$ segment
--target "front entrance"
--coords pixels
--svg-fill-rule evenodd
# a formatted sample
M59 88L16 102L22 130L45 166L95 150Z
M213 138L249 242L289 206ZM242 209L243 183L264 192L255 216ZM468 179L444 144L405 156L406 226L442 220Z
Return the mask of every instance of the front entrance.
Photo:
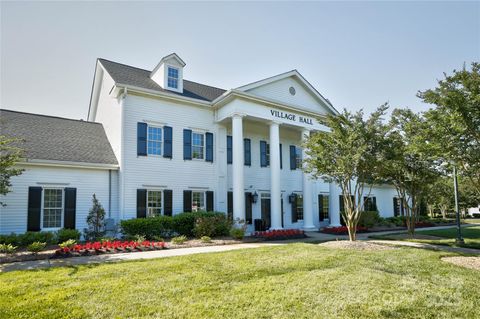
M265 229L269 229L271 226L271 210L270 193L261 193L261 218L264 222Z

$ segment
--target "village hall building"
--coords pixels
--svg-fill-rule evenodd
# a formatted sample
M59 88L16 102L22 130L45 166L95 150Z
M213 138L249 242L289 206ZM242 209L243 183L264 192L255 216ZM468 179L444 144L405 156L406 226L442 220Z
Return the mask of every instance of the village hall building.
M25 169L22 175L12 178L12 191L1 198L0 233L76 228L82 231L86 226L86 217L92 205L92 194L96 195L111 221L162 215L172 215L188 211L218 211L228 213L247 222L250 230L293 228L315 230L321 227L340 225L341 193L337 185L314 179L302 171L302 160L306 155L301 146L304 139L315 131L328 131L321 121L329 114L338 114L336 110L298 71L294 70L229 90L222 89L184 79L186 64L176 53L163 57L152 71L99 58L96 63L87 121L76 120L5 110L0 111L0 134L20 139L25 159L17 165ZM366 210L378 210L382 217L397 216L399 209L394 188L386 184L373 187Z

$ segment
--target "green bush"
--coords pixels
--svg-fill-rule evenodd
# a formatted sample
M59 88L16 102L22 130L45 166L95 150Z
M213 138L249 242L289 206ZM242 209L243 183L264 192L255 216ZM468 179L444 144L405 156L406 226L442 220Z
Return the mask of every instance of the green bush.
M8 235L0 235L0 244L6 244L17 245L17 246L21 245L20 240L20 235L14 234L16 233L12 233Z
M245 230L244 228L240 228L232 227L230 231L230 234L234 239L241 240L244 238L245 234Z
M214 223L216 224L213 231L213 236L218 236L227 235L230 227L230 223L228 219L224 213L220 212L186 212L173 216L173 231L181 235L189 237L195 236L195 228L197 219L202 218L210 218L210 222ZM198 234L202 233L202 231L198 230ZM202 235L198 236L201 237Z
M180 235L182 236L173 237L171 241L172 241L173 244L179 245L185 243L187 241L187 237L184 235Z
M397 216L395 217L391 217L385 218L385 221L394 225L398 227L403 227L405 224L405 218L401 216Z
M46 248L46 243L44 242L35 242L27 246L27 250L33 253L34 254L36 254Z
M81 233L78 230L74 229L65 229L65 228L57 231L57 241L60 243L64 242L70 239L76 240L76 241L80 240Z
M76 240L72 239L70 239L66 241L59 244L59 247L62 248L70 248L70 249L74 247L76 244L77 243Z
M376 211L365 211L361 213L358 225L363 227L370 228L371 228L381 221L380 216L378 212Z
M207 236L202 236L201 239L202 242L206 243L210 243L212 241L211 237Z
M226 215L222 213L210 213L213 215L207 215L196 218L194 227L193 232L195 237L199 238L203 236L214 237L220 236L224 236L228 235L231 224L228 219Z
M12 254L16 251L18 247L11 244L0 244L0 253Z
M126 237L130 237L132 238L138 235L143 236L150 240L154 239L157 237L168 237L172 234L173 224L172 217L168 216L157 216L159 217L145 218L140 218L120 221L122 232Z
M23 235L19 235L20 239L20 245L24 247L25 247L35 242L45 242L47 245L59 243L58 242L54 232L45 232L41 231L43 232L27 232Z

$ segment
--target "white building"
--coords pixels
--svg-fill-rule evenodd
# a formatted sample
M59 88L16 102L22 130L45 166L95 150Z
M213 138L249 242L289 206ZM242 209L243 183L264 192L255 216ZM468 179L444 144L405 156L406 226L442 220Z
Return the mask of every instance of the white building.
M322 226L340 225L340 189L320 180L311 180L301 169L301 160L304 155L300 147L303 138L313 131L328 129L318 121L327 115L338 113L331 104L296 70L291 71L227 91L183 79L185 62L174 53L163 58L152 71L142 69L102 59L97 61L89 109L88 121L102 124L118 163L108 163L107 167L85 170L84 180L96 178L97 182L77 186L77 193L84 191L90 195L76 200L76 227L83 226L92 193L102 194L101 203L108 203L110 216L117 220L161 214L168 215L194 210L212 210L232 213L234 217L245 219L253 231L255 220L263 220L264 226L271 228L290 228L317 229ZM13 192L1 199L8 205L2 209L0 228L1 233L26 231L28 187L36 185L53 185L65 192L75 178L84 174L79 167L70 173L55 167L43 176L37 167L13 179ZM395 198L397 192L390 186L378 186L371 191L371 205L375 206L384 218L399 212ZM45 207L42 203L41 219L45 218ZM64 227L63 218L57 227Z

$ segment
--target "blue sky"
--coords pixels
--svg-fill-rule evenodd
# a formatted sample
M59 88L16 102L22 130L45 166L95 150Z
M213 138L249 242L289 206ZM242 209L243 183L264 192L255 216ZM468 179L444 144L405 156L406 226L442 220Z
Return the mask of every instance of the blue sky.
M187 79L227 89L236 87L296 68L325 96L330 99L337 109L364 110L369 113L387 100L394 107L409 107L418 111L427 109L415 95L417 91L433 87L444 74L480 58L480 2L254 2L236 3L212 2L208 3L130 2L1 2L0 73L0 108L78 118L86 118L96 57L100 57L151 70L162 57L172 52L178 53L187 64L184 75Z

